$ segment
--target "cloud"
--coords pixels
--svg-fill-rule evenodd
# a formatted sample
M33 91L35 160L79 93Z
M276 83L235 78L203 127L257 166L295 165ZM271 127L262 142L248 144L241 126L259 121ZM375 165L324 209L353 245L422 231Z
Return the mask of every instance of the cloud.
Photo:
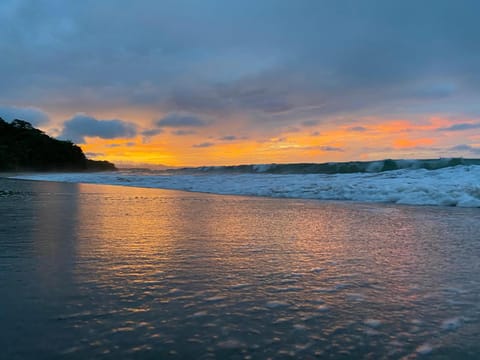
M116 143L104 145L109 148L118 148L124 146L128 147L132 147L136 145L136 143L134 142L128 142L124 143Z
M14 85L25 77L37 82L48 79L57 71L59 80L65 80L70 74L73 84L102 85L114 83L128 86L148 77L155 86L162 83L170 94L183 92L173 86L179 78L190 89L192 84L229 84L241 82L248 83L272 73L276 75L294 74L296 84L303 77L313 85L319 78L323 80L323 87L334 89L340 85L380 84L403 78L413 78L419 74L455 73L460 70L449 66L464 62L466 73L474 64L463 56L462 50L468 51L465 55L478 54L478 47L474 41L477 28L474 15L480 6L469 1L461 7L453 3L440 0L435 5L408 1L395 4L366 0L360 4L336 3L303 4L294 2L248 1L233 5L220 4L216 1L204 1L200 4L192 3L187 7L173 2L162 4L150 1L140 4L124 2L114 10L121 21L111 21L105 27L105 14L117 3L113 0L106 0L96 6L96 14L89 12L90 1L67 5L43 3L38 5L34 13L25 6L20 7L1 20L10 31L5 36L4 49L17 38L12 54L15 58L27 53L32 56L28 62L16 65L13 61L1 60L12 70L24 68L26 73L16 80ZM231 94L267 111L279 108L269 96L265 98L256 90L244 91ZM139 89L131 89L131 99L140 103L158 102L159 94L148 87ZM421 85L427 93L448 93L454 85L453 81L437 80L432 84ZM188 18L191 25L179 31L177 22L179 18ZM53 62L41 68L34 67L47 59ZM93 60L87 49L94 49L96 56ZM447 20L452 18L457 19L455 28ZM31 76L36 68L42 76ZM277 77L275 84L282 83L282 79ZM412 4L416 6L416 12L411 12ZM102 45L109 42L109 50ZM139 27L139 18L145 19ZM335 77L343 82L334 83ZM188 72L187 80L181 76ZM415 95L420 90L416 84ZM203 92L194 91L199 97ZM154 22L150 14L156 14ZM433 69L432 62L439 64ZM430 24L427 31L424 23Z
M344 152L345 150L341 148L337 147L329 146L320 146L319 149L326 152Z
M211 147L215 145L215 143L209 142L205 142L201 143L192 145L192 147L197 148L204 148Z
M306 127L311 127L316 126L320 123L319 122L318 120L306 120L302 122L302 125Z
M420 87L415 94L417 97L433 99L440 99L448 97L454 94L457 89L455 85L451 83L435 83L429 85L425 87Z
M160 127L202 127L207 125L206 121L196 116L191 114L177 113L170 113L163 118L157 121L156 125Z
M354 126L356 127L351 127L346 130L348 130L354 132L363 132L367 131L367 128L362 126Z
M179 130L175 130L170 133L177 136L183 136L196 134L196 131L192 130L185 130L181 129Z
M232 94L231 97L238 107L272 114L287 112L295 107L295 104L291 103L285 95L277 92L273 89L267 89L259 88L249 92L240 92Z
M467 130L476 129L480 128L480 123L461 123L459 124L455 124L451 126L447 127L438 128L437 131L462 131Z
M54 109L61 114L81 109L103 113L113 108L136 108L141 113L170 114L156 123L158 127L184 128L207 126L210 118L225 128L238 119L245 119L247 135L257 134L259 126L271 131L292 126L312 127L335 121L339 116L394 115L457 113L480 110L477 99L480 95L480 44L478 40L480 1L463 0L461 6L452 0L424 1L328 1L248 0L231 3L209 0L198 2L159 1L91 0L73 2L49 1L35 2L34 8L26 1L5 1L0 4L0 53L9 55L0 58L0 77L5 85L0 90L0 98L4 104L30 104L43 109ZM188 19L189 26L179 26L180 19ZM115 15L106 20L114 8Z
M59 138L67 139L80 144L85 143L85 137L97 137L105 139L126 138L131 138L137 135L136 125L126 121L117 119L107 120L99 120L93 117L82 114L78 114L73 117L64 123L64 128Z
M475 154L480 154L480 147L474 147L470 145L466 144L461 144L450 148L450 150L455 151L469 152Z
M143 137L142 142L143 144L147 144L151 142L151 138L159 134L163 133L164 130L159 128L155 129L149 129L145 130L140 133Z
M300 128L292 126L290 126L283 130L284 133L295 133L300 132Z
M141 132L141 136L142 135L146 137L151 137L159 134L163 132L163 129L149 129Z
M35 126L43 125L49 122L49 117L46 113L39 109L34 107L26 107L4 106L0 105L0 117L7 121L11 121L15 119L23 120L28 122Z
M224 136L220 138L219 139L219 140L224 141L233 141L238 140L238 137L233 135L226 135L228 136Z
M96 152L86 152L85 155L89 158L93 158L102 157L106 155L104 153Z

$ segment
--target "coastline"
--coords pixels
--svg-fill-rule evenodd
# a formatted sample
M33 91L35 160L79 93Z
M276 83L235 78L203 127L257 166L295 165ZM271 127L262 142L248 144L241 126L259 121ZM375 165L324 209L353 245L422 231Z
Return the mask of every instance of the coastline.
M480 166L459 166L434 170L418 169L405 169L376 173L330 174L281 174L259 173L228 173L208 172L197 174L162 173L124 170L113 172L51 173L37 173L16 176L23 179L66 182L117 185L133 187L166 189L222 195L233 195L278 198L307 199L325 201L337 201L424 206L436 206L480 208L480 194L477 181L480 177Z

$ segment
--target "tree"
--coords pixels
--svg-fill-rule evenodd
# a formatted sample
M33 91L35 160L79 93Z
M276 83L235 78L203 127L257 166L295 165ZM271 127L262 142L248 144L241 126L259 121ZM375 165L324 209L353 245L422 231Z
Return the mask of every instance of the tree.
M44 133L40 130L35 128L27 121L16 119L9 123L0 118L0 171L20 171L24 170L43 171L78 171L89 170L94 171L115 170L115 165L106 161L96 161L87 159L81 148L70 141L64 141L52 138Z

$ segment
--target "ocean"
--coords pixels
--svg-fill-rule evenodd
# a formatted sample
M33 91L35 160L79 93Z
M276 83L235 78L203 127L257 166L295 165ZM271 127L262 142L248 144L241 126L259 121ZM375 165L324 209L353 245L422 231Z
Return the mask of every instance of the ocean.
M34 175L30 178L71 181L76 183L0 179L0 347L4 359L269 359L478 359L480 324L480 212L474 207L428 205L433 199L452 198L461 206L475 205L475 183L468 183L479 173L475 165L432 170L419 181L421 169L413 170L404 191L426 184L424 206L400 205L379 196L372 202L310 200L297 195L314 193L296 182L301 174L223 174L216 180L214 175L184 174L166 175L126 172L106 174ZM399 192L396 172L355 174L384 192ZM263 197L219 195L138 187L167 185L208 192L217 183L235 195L250 192ZM77 183L81 180L125 184L129 186ZM343 186L340 175L317 175L339 180L337 186ZM303 183L318 184L311 173ZM445 171L468 175L449 178ZM278 199L267 194L296 197ZM276 181L258 180L257 175ZM360 194L354 187L349 194ZM438 194L451 187L447 194Z
M219 194L258 196L281 198L294 198L403 204L469 207L480 207L480 159L448 159L416 160L388 160L365 162L313 164L282 164L248 165L190 168L155 171L144 169L128 169L116 172L94 173L79 173L35 174L16 176L21 179L132 186L138 187L172 189Z

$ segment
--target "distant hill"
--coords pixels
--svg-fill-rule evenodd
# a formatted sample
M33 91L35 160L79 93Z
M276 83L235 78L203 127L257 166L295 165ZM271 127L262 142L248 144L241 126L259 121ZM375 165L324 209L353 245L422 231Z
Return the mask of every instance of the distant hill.
M115 165L107 161L98 161L87 159L81 148L70 141L63 141L55 139L47 135L40 130L35 128L29 123L22 120L16 119L9 123L0 118L0 171L105 171L116 170Z

